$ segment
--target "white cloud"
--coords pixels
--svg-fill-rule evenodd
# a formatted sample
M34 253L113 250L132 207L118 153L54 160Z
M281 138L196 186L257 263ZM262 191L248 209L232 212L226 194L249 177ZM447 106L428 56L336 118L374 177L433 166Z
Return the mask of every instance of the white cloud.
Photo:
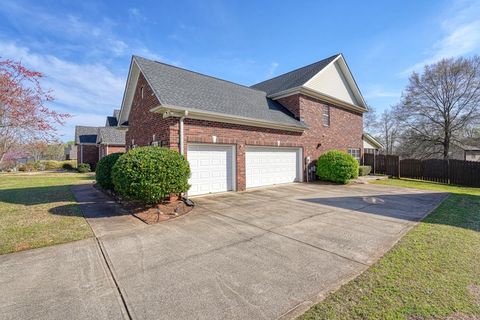
M401 94L401 91L389 90L386 89L381 86L377 85L376 85L369 87L364 95L365 99L380 98L399 98Z
M480 6L478 2L464 1L460 1L455 3L453 7L448 10L448 15L441 24L441 27L444 31L444 35L433 47L429 52L429 56L421 61L413 65L401 72L401 76L407 76L413 71L421 69L424 65L433 63L445 58L455 57L468 54L474 53L480 50Z
M132 19L136 21L141 22L148 20L146 18L141 12L139 8L129 8L128 11L128 13L131 19Z
M79 64L64 60L52 55L46 55L32 52L26 47L19 46L13 42L0 42L0 50L2 57L17 60L21 60L23 64L37 71L44 73L45 77L42 83L44 87L52 89L55 100L50 106L55 110L72 114L73 118L69 119L68 123L73 129L73 123L87 125L103 125L106 116L111 114L114 108L119 108L125 84L125 79L115 74L105 66L98 64ZM59 129L63 132L67 127Z
M279 66L279 63L275 62L272 62L270 65L268 72L268 77L272 77Z

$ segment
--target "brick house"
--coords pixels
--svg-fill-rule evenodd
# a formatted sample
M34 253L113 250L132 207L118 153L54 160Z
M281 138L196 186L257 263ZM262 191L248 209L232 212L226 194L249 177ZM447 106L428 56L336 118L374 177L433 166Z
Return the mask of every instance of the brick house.
M328 58L249 87L194 72L136 56L132 58L118 123L119 128L126 130L126 144L128 149L137 146L156 145L175 149L185 155L189 162L192 172L189 195L228 191L240 191L254 187L313 179L315 160L327 150L336 149L351 153L360 160L363 150L363 113L367 111L367 106L342 55L338 54Z
M75 126L75 144L77 151L77 163L89 163L92 169L93 170L98 162L101 158L112 153L121 152L125 152L125 132L117 129L119 110L114 110L113 116L107 116L105 127L79 126Z

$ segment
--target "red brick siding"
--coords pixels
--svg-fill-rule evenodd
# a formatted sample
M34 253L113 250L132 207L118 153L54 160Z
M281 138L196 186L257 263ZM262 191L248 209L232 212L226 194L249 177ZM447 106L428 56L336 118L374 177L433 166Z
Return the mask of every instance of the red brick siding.
M99 147L100 159L107 155L114 153L123 152L121 153L125 152L125 147L123 146L114 146L100 145Z
M185 153L188 158L187 149L188 143L213 143L212 136L216 136L216 143L221 144L236 144L237 190L245 190L245 145L277 146L280 140L280 146L287 147L301 147L299 140L301 136L301 132L297 133L293 132L274 129L256 127L191 119L186 118L184 122L184 143ZM179 140L179 125L178 121L172 126L171 135L171 145L176 148Z
M77 162L80 163L89 163L92 169L93 170L98 162L99 158L99 150L97 145L78 145L77 150ZM82 150L83 152L83 159L82 156Z
M156 141L169 141L170 126L175 120L172 118L163 119L162 115L160 114L149 112L150 109L159 105L158 100L142 74L140 74L132 103L132 105L128 120L129 126L126 136L126 144L127 150L131 143L133 138L135 145L142 146L151 145L154 134ZM141 94L141 88L144 88L143 100Z
M310 156L313 161L327 150L336 149L345 151L349 148L362 148L362 135L363 127L362 114L349 111L342 108L330 105L330 127L323 126L322 119L322 108L324 103L312 98L302 95L295 95L278 100L297 117L304 119L309 128L303 132L294 132L282 130L191 119L185 119L184 126L184 146L186 154L188 143L213 143L212 135L217 137L216 143L225 144L232 144L236 145L237 171L236 178L238 191L245 189L245 145L277 146L279 141L282 147L303 147L303 157ZM157 99L151 95L151 90L143 77L140 76L129 119L129 129L127 133L127 146L133 138L136 145L150 145L152 138L152 134L157 134L157 140L167 140L171 148L179 150L179 118L173 118L163 119L161 115L149 112L150 108L158 105ZM144 86L144 100L140 96L140 86Z
M114 153L124 153L125 151L125 147L123 146L108 146L108 150L107 155Z
M277 100L277 101L290 111L295 117L296 119L300 119L301 117L300 102L299 95L290 95L292 96L285 97Z

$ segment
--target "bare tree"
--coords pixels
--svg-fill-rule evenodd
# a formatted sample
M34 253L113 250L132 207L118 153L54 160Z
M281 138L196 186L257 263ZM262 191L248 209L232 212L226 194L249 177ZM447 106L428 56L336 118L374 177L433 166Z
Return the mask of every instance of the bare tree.
M394 154L396 146L398 142L401 131L400 128L399 120L397 116L397 107L391 107L391 108L384 110L380 116L377 122L377 127L382 141L385 147L385 154Z
M369 105L368 108L368 112L364 113L363 116L363 121L364 131L372 134L376 132L378 123L377 117L377 113L375 108Z
M434 64L425 66L422 74L414 73L410 76L408 85L403 94L398 114L407 133L404 137L412 146L448 158L451 143L460 140L465 130L479 123L480 119L480 57L476 56L471 58L444 59Z

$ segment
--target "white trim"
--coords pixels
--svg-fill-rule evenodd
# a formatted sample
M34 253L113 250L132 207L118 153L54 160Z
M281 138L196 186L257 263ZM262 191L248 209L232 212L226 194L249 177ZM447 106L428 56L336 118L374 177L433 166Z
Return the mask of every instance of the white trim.
M355 95L355 97L363 108L368 109L367 105L350 70L342 54L340 54L326 66L315 75L309 79L306 83L303 84L303 87L308 87L309 84L330 66L334 64L339 60L339 65L344 75ZM344 102L346 101L340 100Z
M83 144L81 144L80 147L81 151L80 156L80 163L83 163Z
M170 105L160 105L149 110L152 112L164 114L164 118L169 117L181 117L183 112L188 111L188 118L202 120L226 123L245 125L266 128L270 128L289 131L300 132L304 132L307 128L285 125L274 122L243 117L214 112L200 110L196 109L181 107Z
M362 140L367 140L367 142L373 145L375 145L380 149L384 149L384 145L380 142L374 138L374 137L367 133L363 133L362 136Z
M293 95L298 93L303 94L334 105L342 107L346 109L358 112L363 113L368 111L368 109L354 105L326 94L317 91L312 89L301 86L282 91L268 97L274 100L278 100L278 99Z

